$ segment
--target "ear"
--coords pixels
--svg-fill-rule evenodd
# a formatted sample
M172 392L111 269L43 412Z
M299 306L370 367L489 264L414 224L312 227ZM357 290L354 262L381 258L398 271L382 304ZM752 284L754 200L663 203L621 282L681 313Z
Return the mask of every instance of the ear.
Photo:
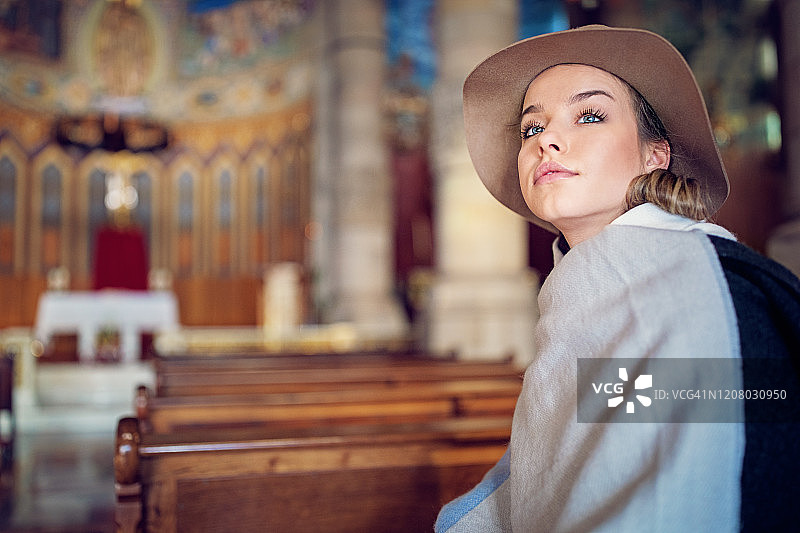
M648 172L658 169L668 169L671 158L671 153L669 143L666 141L661 141L651 144L648 148L646 161L645 162L645 167Z

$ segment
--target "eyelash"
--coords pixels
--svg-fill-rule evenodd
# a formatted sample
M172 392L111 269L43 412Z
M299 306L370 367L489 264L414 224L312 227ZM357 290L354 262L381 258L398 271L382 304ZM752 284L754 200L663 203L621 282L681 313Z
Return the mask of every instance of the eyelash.
M533 121L528 121L521 126L520 136L523 140L529 136L527 132L533 128L541 128L543 131L543 127L540 123Z
M577 117L577 123L582 124L590 124L603 122L607 116L605 112L592 108L586 108L579 113ZM528 132L533 128L540 128L540 130L537 134L544 130L544 127L539 123L535 121L527 121L521 127L520 136L523 140L534 135L528 135ZM583 121L587 117L594 117L596 120L589 122Z
M578 119L579 123L582 123L579 121L588 116L592 116L598 119L597 121L592 123L600 122L604 121L606 117L606 113L596 109L592 108L588 108L580 112Z

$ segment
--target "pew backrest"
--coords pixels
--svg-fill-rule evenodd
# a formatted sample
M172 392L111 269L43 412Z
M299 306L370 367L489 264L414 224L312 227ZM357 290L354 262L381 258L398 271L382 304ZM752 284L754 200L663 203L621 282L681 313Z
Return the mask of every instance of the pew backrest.
M150 533L185 531L367 531L429 531L441 505L472 487L505 451L510 432L510 417L480 417L412 424L349 425L309 428L301 433L284 427L253 431L142 435L135 419L122 419L118 428L117 455L127 457L114 462L123 470L117 477L118 500L129 505L118 514L119 531L127 533L139 523Z

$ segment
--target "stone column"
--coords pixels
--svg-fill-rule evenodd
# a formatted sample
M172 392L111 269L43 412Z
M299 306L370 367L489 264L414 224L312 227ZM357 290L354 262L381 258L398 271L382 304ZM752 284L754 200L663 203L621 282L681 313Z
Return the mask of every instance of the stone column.
M532 358L534 352L532 331L537 317L536 297L538 285L537 276L527 268L527 222L501 205L486 190L475 173L466 147L462 113L462 86L467 75L479 61L515 40L517 32L517 0L491 1L438 0L437 5L438 80L432 98L432 151L436 176L436 211L437 275L432 288L428 310L428 348L436 352L456 351L462 359L513 357L524 365Z
M322 222L325 244L317 249L328 257L318 263L326 266L328 308L322 311L325 322L343 321L352 323L366 335L392 336L403 334L407 328L404 313L393 295L393 220L389 155L383 135L382 102L386 66L384 20L384 3L380 0L333 0L322 4L326 40L323 55L325 74L319 106L322 130L320 135L325 137L321 163L318 194L329 194L327 219Z
M786 155L786 165L787 177L784 198L783 213L789 221L775 229L767 244L767 252L770 257L782 263L800 277L800 115L800 90L800 34L797 30L800 23L800 2L792 0L777 0L781 23L781 47L779 51L782 104L781 114L784 151Z

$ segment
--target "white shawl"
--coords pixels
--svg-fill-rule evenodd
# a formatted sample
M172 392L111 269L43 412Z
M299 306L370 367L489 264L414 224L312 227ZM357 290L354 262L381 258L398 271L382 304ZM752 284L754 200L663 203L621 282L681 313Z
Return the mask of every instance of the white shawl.
M527 370L514 418L509 453L501 462L475 490L446 506L437 521L437 531L607 531L612 532L737 531L739 521L741 464L744 452L744 425L733 423L577 423L577 361L579 357L618 358L740 358L736 318L725 278L707 233L733 239L728 231L710 223L700 223L667 213L648 203L626 212L596 236L572 248L566 256L555 250L556 265L539 292L540 320L535 329L537 357Z

